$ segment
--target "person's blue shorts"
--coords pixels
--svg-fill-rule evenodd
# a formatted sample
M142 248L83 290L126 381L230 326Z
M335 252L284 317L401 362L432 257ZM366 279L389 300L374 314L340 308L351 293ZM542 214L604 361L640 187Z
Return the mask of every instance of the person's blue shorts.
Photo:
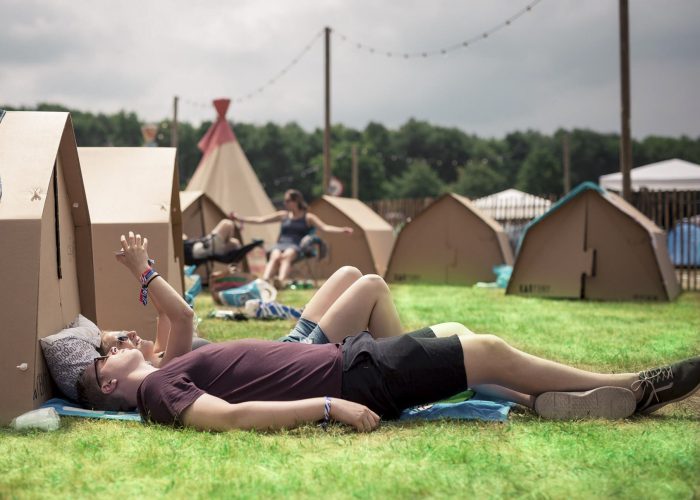
M279 339L280 342L294 342L314 344L324 344L329 343L329 340L318 324L305 318L301 317L289 334Z

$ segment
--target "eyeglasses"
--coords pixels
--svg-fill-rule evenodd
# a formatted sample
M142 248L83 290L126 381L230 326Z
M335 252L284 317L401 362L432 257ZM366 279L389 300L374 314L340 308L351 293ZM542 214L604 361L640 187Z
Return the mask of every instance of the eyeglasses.
M110 355L104 355L106 356L102 356L94 358L94 367L96 380L98 388L101 390L101 383L99 375L98 366L98 362L102 360L106 360L109 356Z

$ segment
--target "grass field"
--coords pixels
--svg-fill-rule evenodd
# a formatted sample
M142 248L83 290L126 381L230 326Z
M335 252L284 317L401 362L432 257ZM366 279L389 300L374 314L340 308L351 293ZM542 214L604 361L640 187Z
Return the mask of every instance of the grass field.
M89 497L99 496L142 497L328 497L332 498L493 497L574 498L608 497L631 498L700 498L700 397L696 396L651 416L620 421L552 422L541 420L525 409L515 409L507 423L441 422L403 424L384 423L374 434L358 434L340 425L330 425L328 433L312 425L278 433L241 432L203 433L152 425L62 418L61 429L53 433L0 431L0 498ZM515 346L541 356L600 371L634 371L700 353L700 294L684 294L672 304L579 302L506 297L501 290L403 285L391 287L406 330L449 320L461 321L477 332L497 333ZM214 305L207 297L199 297L196 309L202 319L201 334L214 340L249 337L275 339L292 326L286 322L231 322L205 318ZM295 306L305 303L311 291L285 291L278 299Z

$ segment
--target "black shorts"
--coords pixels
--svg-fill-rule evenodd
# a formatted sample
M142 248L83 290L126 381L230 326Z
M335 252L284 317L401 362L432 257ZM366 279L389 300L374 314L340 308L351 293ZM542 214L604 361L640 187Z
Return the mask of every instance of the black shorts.
M396 419L403 409L443 399L467 389L467 380L462 347L458 336L436 338L430 329L424 329L413 333L376 341L367 331L345 339L342 346L343 368L341 396L345 399L366 405L385 419Z

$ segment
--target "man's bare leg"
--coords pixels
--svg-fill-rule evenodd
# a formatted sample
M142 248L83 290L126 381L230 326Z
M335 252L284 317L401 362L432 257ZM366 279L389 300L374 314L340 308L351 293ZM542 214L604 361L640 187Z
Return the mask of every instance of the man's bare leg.
M534 408L534 397L528 394L524 394L507 388L492 384L472 385L470 384L472 389L478 393L508 401L514 402L530 408ZM453 335L464 336L472 336L476 334L462 324L457 322L447 322L442 324L432 325L430 328L437 337L448 337Z
M381 338L402 335L403 329L391 296L388 286L380 276L371 274L363 276L357 280L344 292L337 299L317 322L330 342L334 343L341 342L347 336L354 335L366 329L376 338Z
M603 374L586 371L531 355L514 348L498 337L491 335L460 336L465 360L465 369L470 386L497 385L520 393L534 396L551 391L585 391L606 386L611 386L630 389L632 384L638 377L636 373L614 374Z

